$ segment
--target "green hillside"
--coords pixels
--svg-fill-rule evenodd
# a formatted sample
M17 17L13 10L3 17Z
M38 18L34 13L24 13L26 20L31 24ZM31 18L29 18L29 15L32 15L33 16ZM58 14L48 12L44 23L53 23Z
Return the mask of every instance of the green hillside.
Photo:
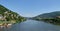
M25 21L25 18L14 12L8 9L1 5L0 6L0 24L9 23L13 23L11 24L18 23Z
M42 19L42 21L54 24L59 24L60 26L60 11L54 11L56 12L46 13L42 14L35 17L33 17L33 19L41 21Z

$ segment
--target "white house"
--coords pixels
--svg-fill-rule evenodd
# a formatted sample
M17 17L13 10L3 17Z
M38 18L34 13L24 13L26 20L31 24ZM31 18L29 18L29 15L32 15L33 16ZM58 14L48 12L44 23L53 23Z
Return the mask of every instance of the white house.
M0 20L4 18L3 17L0 13Z

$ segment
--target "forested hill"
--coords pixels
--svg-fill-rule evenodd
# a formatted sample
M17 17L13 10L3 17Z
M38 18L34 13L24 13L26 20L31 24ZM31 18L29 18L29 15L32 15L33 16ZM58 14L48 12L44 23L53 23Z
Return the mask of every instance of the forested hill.
M17 23L21 22L25 20L26 19L15 12L12 11L1 5L0 6L0 23Z
M38 20L39 20L42 21L40 20L47 22L55 24L59 24L60 26L60 11L54 11L56 12L46 13L42 14L35 17L33 17L33 19Z
M60 16L60 11L57 11L48 13L41 14L36 16L35 18L39 18L37 17L42 18L54 18L58 16Z

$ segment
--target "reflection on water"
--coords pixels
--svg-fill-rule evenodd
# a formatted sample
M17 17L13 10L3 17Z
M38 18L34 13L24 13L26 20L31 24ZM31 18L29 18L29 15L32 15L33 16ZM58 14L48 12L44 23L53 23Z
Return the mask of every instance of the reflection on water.
M50 24L40 21L30 20L26 20L28 21L22 22L23 23L13 25L11 28L4 28L0 30L7 31L60 31L60 26L58 26Z

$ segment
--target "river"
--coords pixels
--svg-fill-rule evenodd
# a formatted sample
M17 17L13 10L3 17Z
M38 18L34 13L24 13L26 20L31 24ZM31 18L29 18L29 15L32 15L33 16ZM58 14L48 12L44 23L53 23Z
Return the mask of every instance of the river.
M41 21L31 20L27 20L27 21L19 23L19 24L12 25L11 28L2 28L0 31L60 31L60 26L55 25L47 23Z

